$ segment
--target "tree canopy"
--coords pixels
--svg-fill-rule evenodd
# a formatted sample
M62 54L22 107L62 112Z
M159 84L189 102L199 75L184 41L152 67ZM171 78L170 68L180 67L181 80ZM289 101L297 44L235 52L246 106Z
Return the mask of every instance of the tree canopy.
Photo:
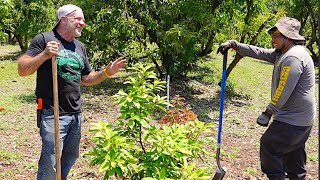
M200 59L215 50L219 44L229 39L234 39L240 42L271 48L270 37L265 31L270 27L281 17L288 16L297 18L302 23L301 32L307 39L306 45L315 62L319 57L319 35L317 31L319 24L317 20L319 11L316 0L291 1L281 0L236 0L131 0L119 1L97 0L80 0L66 1L46 0L42 1L34 0L1 0L0 9L0 42L16 40L24 52L30 40L38 33L52 29L55 22L55 12L62 4L73 3L81 7L84 11L87 25L81 39L86 45L91 61L97 70L118 56L125 56L130 62L143 61L151 61L156 65L160 78L166 75L177 76L185 75L196 63ZM228 75L242 57L238 53L228 69Z

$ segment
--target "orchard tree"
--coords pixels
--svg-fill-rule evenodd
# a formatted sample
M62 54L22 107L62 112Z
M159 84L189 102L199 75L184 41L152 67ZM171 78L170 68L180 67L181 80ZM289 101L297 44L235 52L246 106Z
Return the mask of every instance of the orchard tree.
M124 56L131 62L135 61L148 60L154 62L161 77L167 74L177 76L186 74L195 64L198 58L209 54L213 49L213 44L219 44L224 41L230 39L235 39L241 42L256 45L270 47L271 38L266 32L267 28L271 27L280 17L288 15L291 7L289 5L293 4L283 0L272 1L266 0L259 1L255 0L238 0L236 3L232 0L214 0L210 1L202 0L172 0L150 1L143 0L107 1L102 1L83 0L78 2L84 10L87 21L87 26L85 36L81 38L88 46L89 54L93 57L92 61L97 69L118 56ZM237 54L234 60L228 69L228 75L240 60L243 57ZM310 22L308 25L302 27L307 31L313 31ZM314 8L308 11L313 10L313 14L318 12ZM296 9L291 9L292 13L297 13ZM315 0L311 1L313 8ZM314 48L314 42L313 45L306 47ZM301 6L296 5L297 8Z
M37 34L44 31L48 30L53 27L56 8L51 0L45 0L41 1L35 0L13 0L9 1L2 1L8 4L5 8L7 13L1 13L2 18L0 20L0 24L2 25L1 32L11 35L18 42L20 47L22 51L25 51L28 46L30 40ZM0 7L4 7L1 4Z
M318 8L317 7L317 0L305 0L301 1L297 0L291 1L282 0L270 1L264 1L246 0L246 5L242 6L246 8L245 13L237 12L237 8L235 9L234 18L239 19L238 23L239 24L235 23L238 30L240 30L238 38L231 38L243 43L247 43L253 45L257 45L263 47L271 47L271 39L269 35L264 31L274 25L279 18L286 16L293 17L297 19L301 22L301 33L306 39L306 45L315 63L318 61L319 53L318 51L318 56L316 53L319 46L319 35L317 32L319 25L317 21ZM227 78L236 64L244 57L237 53L234 58L234 59L227 69ZM244 25L244 28L238 25ZM233 7L237 7L236 5Z
M0 41L5 38L14 39L19 43L21 50L25 51L30 41L36 34L52 29L55 23L55 15L57 8L64 4L71 3L78 5L83 9L87 25L81 39L87 46L88 52L95 69L99 69L113 59L119 56L125 56L130 62L143 61L152 61L155 65L157 70L162 78L166 75L176 76L185 75L196 63L198 59L212 52L215 46L229 39L234 39L240 42L266 47L270 47L270 36L266 33L266 29L272 26L281 16L290 16L299 19L302 24L302 33L307 39L306 45L315 61L319 53L316 49L319 44L319 35L317 31L319 25L316 19L319 12L317 5L317 0L290 1L282 0L237 0L160 0L156 1L140 0L109 1L105 0L74 0L68 1L46 0L42 1L34 0L1 0L0 9ZM226 72L228 75L242 58L238 53Z
M218 11L221 1L217 0L210 1L202 0L177 0L147 1L143 0L109 1L95 1L87 0L80 2L85 12L87 20L86 37L81 38L89 47L88 49L91 55L95 54L93 61L97 68L107 63L105 59L113 59L120 55L126 56L131 61L150 60L154 62L162 77L166 74L175 75L184 75L196 62L197 58L206 55L212 51L212 46L220 24L228 20L221 12L225 13L222 9ZM231 7L232 1L227 2Z
M225 24L226 28L223 28L219 35L223 38L219 39L220 43L229 39L233 39L243 43L254 45L270 47L270 36L266 33L266 29L270 27L275 21L279 16L284 16L284 11L278 10L274 7L274 3L267 0L258 1L252 0L242 0L232 6L233 15L230 23ZM237 64L243 57L243 56L237 53L231 63L227 69L227 78L233 69Z
M316 48L320 46L320 35L316 32L319 27L318 17L319 12L318 5L318 0L305 0L301 1L295 0L296 1L288 6L287 7L289 16L295 17L301 22L302 26L302 33L305 38L306 38L306 46L311 54L312 58L313 58L314 62L318 62L319 58L319 51L318 53Z
M1 0L0 7L0 22L1 22L1 20L9 15L10 6L11 8L12 6L12 2L9 0ZM0 38L0 42L4 42L8 37L8 35L9 34L5 33L5 25L3 23L0 23Z

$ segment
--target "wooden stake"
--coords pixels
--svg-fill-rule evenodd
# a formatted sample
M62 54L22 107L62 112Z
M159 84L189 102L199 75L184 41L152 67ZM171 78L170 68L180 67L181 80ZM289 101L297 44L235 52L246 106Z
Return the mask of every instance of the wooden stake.
M61 180L61 167L60 148L60 139L59 112L58 90L58 82L57 65L56 58L54 55L52 58L52 71L53 85L53 89L54 107L54 114L55 132L55 150L56 168L56 180Z

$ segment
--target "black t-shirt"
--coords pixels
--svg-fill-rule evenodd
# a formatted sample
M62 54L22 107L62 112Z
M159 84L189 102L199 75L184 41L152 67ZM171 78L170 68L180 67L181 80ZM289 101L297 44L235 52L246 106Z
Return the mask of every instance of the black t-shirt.
M46 32L38 35L33 39L26 53L26 54L34 57L40 53L45 49L47 42L52 41L56 41L60 43L58 56L56 56L58 67L58 83L59 105L59 113L74 113L81 112L82 102L80 89L81 81L81 75L87 75L91 72L91 68L88 60L86 50L84 46L80 41L76 40L69 42L65 40L59 35L55 29L52 31ZM49 59L40 66L37 71L36 96L43 99L43 108L48 109L53 109L53 90L52 67L52 61L53 60Z

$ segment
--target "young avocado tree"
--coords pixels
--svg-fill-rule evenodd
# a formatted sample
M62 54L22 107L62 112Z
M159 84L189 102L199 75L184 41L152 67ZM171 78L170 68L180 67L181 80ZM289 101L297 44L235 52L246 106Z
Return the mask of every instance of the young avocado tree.
M154 179L158 180L163 179L208 179L211 175L212 165L209 163L201 163L197 166L196 162L200 156L208 155L208 149L215 149L211 145L215 144L213 139L213 135L211 130L212 124L198 121L190 121L185 124L179 124L175 123L171 125L165 124L160 124L154 121L154 112L161 113L159 110L165 111L167 103L166 98L157 94L164 89L164 82L158 80L155 73L152 71L154 67L150 65L145 65L140 63L128 69L131 74L125 83L129 86L124 90L119 90L115 97L120 108L120 115L115 124L101 121L94 125L90 132L94 133L92 141L97 145L91 149L87 154L92 157L91 165L95 166L99 166L99 171L104 173L104 180L113 175L134 180L147 179Z

